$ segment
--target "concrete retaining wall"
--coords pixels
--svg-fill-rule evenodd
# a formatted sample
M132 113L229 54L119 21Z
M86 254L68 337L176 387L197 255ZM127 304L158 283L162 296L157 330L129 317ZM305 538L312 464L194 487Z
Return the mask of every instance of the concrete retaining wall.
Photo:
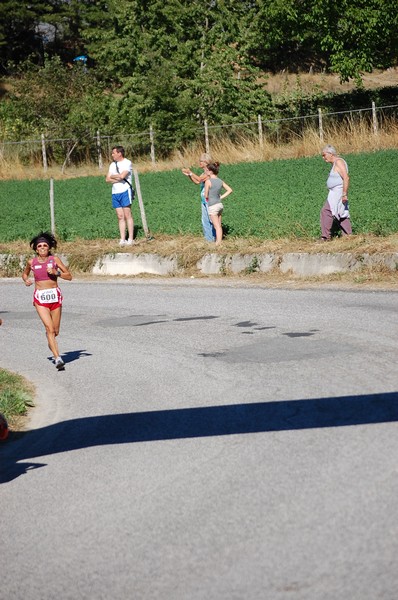
M96 264L94 265L92 273L98 275L136 275L146 273L157 275L168 275L178 273L178 262L177 257L171 257L163 258L154 254L144 254L136 255L128 253L117 253L110 255L106 255L97 260Z
M207 275L235 274L244 273L262 272L266 273L274 270L300 277L318 276L341 272L357 271L364 267L382 267L392 271L398 271L398 253L362 254L343 253L311 254L306 253L266 254L246 254L224 255L213 253L208 253L199 260L196 265L198 272ZM164 257L153 254L114 253L105 255L98 259L92 270L93 275L137 275L145 273L164 276L171 275L184 275L184 270L179 267L178 256ZM5 254L0 254L0 267L6 274L15 275L15 271L22 270L27 261L27 255L16 256ZM68 265L68 256L60 255L63 262Z

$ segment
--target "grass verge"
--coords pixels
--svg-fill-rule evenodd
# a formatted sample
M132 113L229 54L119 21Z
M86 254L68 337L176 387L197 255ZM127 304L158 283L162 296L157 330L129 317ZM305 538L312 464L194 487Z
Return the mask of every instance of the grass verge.
M23 377L19 375L0 368L0 412L6 417L10 429L16 428L20 429L23 418L26 414L29 407L34 407L34 397L35 391L34 386Z
M319 212L327 196L326 179L331 168L318 156L313 158L232 164L223 166L221 175L235 192L226 202L223 217L223 227L228 238L255 238L263 241L290 238L314 240L320 235ZM349 163L351 182L349 196L354 235L388 236L398 231L398 208L395 191L398 187L397 150L352 154L346 157ZM119 232L114 212L111 205L111 191L102 176L55 182L54 189L55 232L59 242L74 242L79 238L87 240L108 240L114 244ZM140 181L147 222L152 235L157 239L161 236L201 236L199 187L194 185L178 169L167 172L142 174ZM49 182L38 180L34 181L0 181L0 241L4 243L30 239L39 232L51 228L51 212L49 202ZM137 238L143 240L144 232L138 202L133 202L133 212ZM90 264L91 257L87 254L86 259Z

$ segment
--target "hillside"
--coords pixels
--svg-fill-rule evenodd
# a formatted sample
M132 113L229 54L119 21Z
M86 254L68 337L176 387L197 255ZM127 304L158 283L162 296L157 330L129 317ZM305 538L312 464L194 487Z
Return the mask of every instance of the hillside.
M355 89L355 81L341 84L338 74L312 73L307 72L297 73L293 73L283 72L275 75L271 74L266 74L266 90L274 96L283 96L300 91L305 94L320 93L345 93ZM363 84L365 89L373 89L392 86L398 86L398 68L391 68L384 71L375 70L371 73L367 73L363 75Z

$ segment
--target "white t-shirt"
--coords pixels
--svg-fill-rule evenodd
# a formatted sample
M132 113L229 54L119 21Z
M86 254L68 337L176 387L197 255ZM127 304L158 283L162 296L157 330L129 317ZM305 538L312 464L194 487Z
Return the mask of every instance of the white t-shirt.
M110 164L108 175L113 175L124 172L124 171L128 171L127 180L132 184L132 164L130 160L125 158L117 163L118 170L117 170L115 161ZM126 182L122 181L123 182L116 182L112 184L112 194L117 194L122 193L126 191L130 191L130 186Z

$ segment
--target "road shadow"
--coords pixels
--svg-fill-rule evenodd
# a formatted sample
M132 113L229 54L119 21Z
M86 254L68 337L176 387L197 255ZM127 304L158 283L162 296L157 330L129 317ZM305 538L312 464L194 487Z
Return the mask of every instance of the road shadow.
M30 431L14 442L12 432L9 440L0 450L0 483L13 479L24 472L21 460L96 446L215 436L340 427L393 422L398 421L398 392L367 395L335 397L313 399L228 405L94 416L65 421ZM38 463L30 463L29 468L43 466Z
M92 356L92 354L87 352L84 350L75 350L73 351L65 352L61 353L61 356L66 364L80 359L82 357ZM54 360L53 356L48 356L47 358L49 362L54 362Z
M61 355L65 363L69 363L78 360L82 357L92 356L92 354L87 352L84 350L76 350L68 352L63 352Z

